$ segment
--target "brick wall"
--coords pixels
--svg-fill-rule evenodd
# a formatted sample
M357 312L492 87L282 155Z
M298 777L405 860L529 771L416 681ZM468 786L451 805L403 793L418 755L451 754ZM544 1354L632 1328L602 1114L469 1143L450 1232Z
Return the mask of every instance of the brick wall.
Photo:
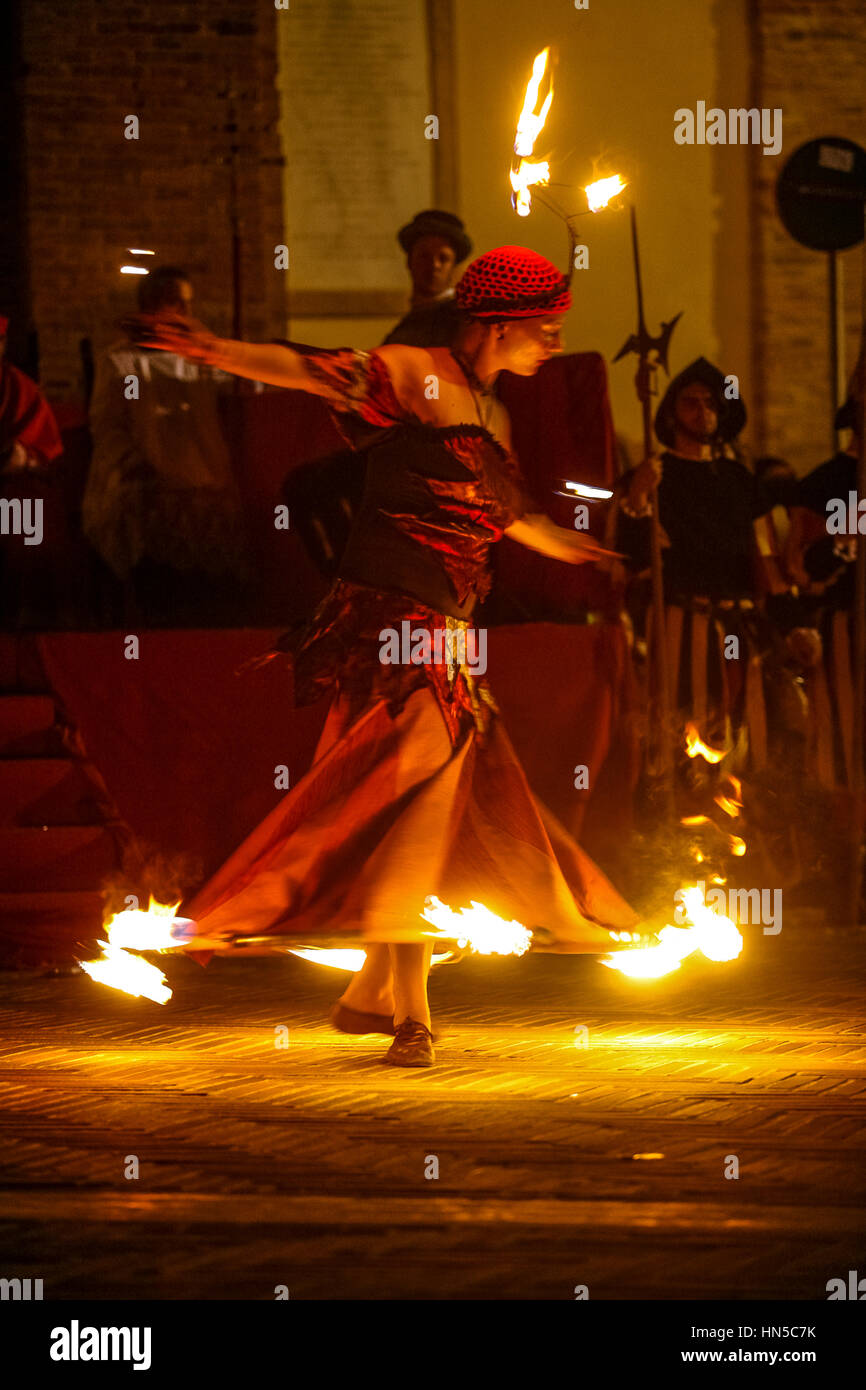
M76 0L73 6L58 6L55 0L26 0L20 5L17 95L25 128L27 185L17 219L27 245L30 323L39 333L41 383L53 400L74 397L81 389L79 339L90 336L97 350L116 336L115 321L134 302L135 278L117 273L129 245L156 249L159 261L186 265L193 279L198 313L217 333L231 331L232 277L228 151L233 139L238 143L238 200L242 215L243 332L249 336L269 336L285 325L284 280L273 264L273 246L282 241L281 158L277 124L275 9L271 0L149 0ZM140 139L124 139L124 116L139 116ZM228 90L235 91L237 134L231 136Z
M779 158L764 157L757 151L753 163L754 218L754 340L757 389L756 442L758 449L788 457L800 473L807 471L830 454L828 433L831 408L828 361L827 256L800 246L784 229L776 213L775 184L784 160L804 142L822 136L843 136L866 146L866 7L861 0L753 0L757 92L753 104L783 110L784 148ZM846 348L849 372L855 360L862 318L863 247L840 254L845 285Z

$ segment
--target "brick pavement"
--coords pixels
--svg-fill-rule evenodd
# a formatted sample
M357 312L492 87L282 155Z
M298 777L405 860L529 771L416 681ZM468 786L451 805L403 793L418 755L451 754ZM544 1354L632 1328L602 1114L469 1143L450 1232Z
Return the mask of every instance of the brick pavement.
M435 1069L410 1073L380 1064L388 1039L339 1036L322 1020L344 976L291 957L214 962L206 971L186 959L165 958L175 997L164 1007L121 996L81 977L0 974L1 1275L43 1278L46 1298L272 1298L275 1285L286 1284L293 1298L572 1298L575 1285L586 1284L593 1299L699 1297L824 1299L827 1279L865 1268L866 1086L862 935L786 929L779 937L749 939L743 960L728 966L691 961L665 982L628 982L586 957L531 956L520 961L471 960L434 972L431 995L442 1036ZM123 1178L124 1162L133 1153L141 1162L138 1181ZM723 1177L727 1154L739 1158L739 1180ZM427 1155L439 1157L439 1180L424 1178ZM289 1028L289 1048L274 1047L279 1024ZM588 1047L574 1046L577 1027L588 1029Z

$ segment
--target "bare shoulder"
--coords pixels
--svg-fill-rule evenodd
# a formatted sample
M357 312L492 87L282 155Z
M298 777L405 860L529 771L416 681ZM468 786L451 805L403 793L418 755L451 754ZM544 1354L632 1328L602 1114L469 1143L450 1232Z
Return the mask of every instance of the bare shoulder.
M398 344L389 344L375 349L376 354L384 362L398 399L410 406L424 396L424 383L431 373L435 373L436 369L433 360L437 350Z

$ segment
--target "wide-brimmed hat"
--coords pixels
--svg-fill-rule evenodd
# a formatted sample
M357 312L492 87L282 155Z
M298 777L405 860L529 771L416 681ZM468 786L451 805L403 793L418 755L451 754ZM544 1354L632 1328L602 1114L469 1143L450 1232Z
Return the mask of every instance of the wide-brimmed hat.
M408 255L416 241L425 235L437 235L449 241L454 249L457 263L463 262L472 252L472 244L461 219L455 215L442 210L430 209L418 213L411 222L402 227L397 234L399 243Z
M745 404L740 398L728 399L725 394L726 377L724 373L705 358L700 357L684 369L670 383L656 413L654 426L657 437L668 448L674 448L676 427L675 418L675 406L677 397L683 389L697 382L706 386L713 394L718 421L717 436L727 443L733 441L741 432L746 422L747 414Z
M458 305L467 314L475 318L493 320L529 317L563 313L571 307L572 297L567 280L553 263L536 252L523 247L505 246L489 251L471 263L456 286L455 292Z

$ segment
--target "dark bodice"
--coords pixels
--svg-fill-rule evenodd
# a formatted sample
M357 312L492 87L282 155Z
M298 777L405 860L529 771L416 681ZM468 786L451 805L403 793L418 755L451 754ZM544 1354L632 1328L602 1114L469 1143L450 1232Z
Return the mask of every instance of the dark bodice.
M288 344L304 353L308 371L328 388L326 395L347 442L366 453L366 490L334 583L309 624L284 634L277 649L292 656L296 704L308 703L335 687L362 706L372 696L383 696L395 710L419 684L430 683L453 740L469 720L482 730L493 706L483 676L476 680L466 669L452 670L438 662L394 667L380 661L381 629L397 629L403 621L435 631L469 619L478 598L489 591L488 551L509 525L528 509L516 460L483 426L468 424L440 427L426 424L404 410L396 399L384 362L376 354L344 350L326 352Z
M369 452L364 499L339 570L342 577L405 593L452 617L467 618L489 588L488 554L490 546L523 509L517 487L492 474L495 467L504 467L505 457L485 429L467 426L439 429L417 423L395 428Z
M377 355L343 350L325 353L306 350L307 370L329 386L328 399L337 413L341 430L352 445L365 450L367 465L364 497L339 569L341 578L404 595L448 616L465 620L489 589L488 547L528 508L516 460L481 425L432 426L409 414L398 403L382 360Z

